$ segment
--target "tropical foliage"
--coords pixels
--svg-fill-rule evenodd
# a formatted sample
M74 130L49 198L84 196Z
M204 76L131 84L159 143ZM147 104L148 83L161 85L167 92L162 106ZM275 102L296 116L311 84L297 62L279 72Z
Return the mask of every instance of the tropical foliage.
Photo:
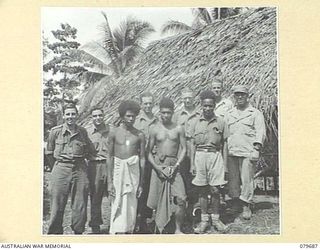
M50 44L46 38L43 39L43 61L44 59L43 72L44 85L43 89L44 103L45 130L59 123L61 119L61 105L66 101L73 101L80 93L84 86L80 80L79 81L80 76L87 72L87 70L84 65L76 61L72 56L72 51L77 50L80 45L76 40L77 29L67 24L61 24L61 29L58 29L51 32L56 40Z
M114 77L118 77L128 68L141 53L143 49L143 43L150 34L155 31L151 24L147 22L139 20L133 17L129 17L125 20L121 22L119 26L112 31L111 30L106 13L102 12L104 23L100 27L102 35L100 40L85 44L78 52L78 58L81 58L83 61L91 63L95 65L99 68L109 68Z

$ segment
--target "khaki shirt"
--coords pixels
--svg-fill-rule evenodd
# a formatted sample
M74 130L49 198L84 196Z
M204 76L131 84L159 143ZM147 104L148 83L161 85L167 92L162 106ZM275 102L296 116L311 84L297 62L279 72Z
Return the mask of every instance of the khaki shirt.
M66 161L70 161L70 162L84 158L89 159L94 156L96 152L93 145L88 137L86 129L80 126L76 126L76 130L74 134L72 134L67 125L63 124L55 127L51 129L48 139L47 144L46 154L52 154L56 160Z
M186 141L187 150L186 155L190 157L191 151L191 143L190 139L191 139L193 135L193 131L192 130L194 126L194 124L198 116L199 117L200 116L200 112L196 109L191 113L189 113L183 106L182 109L175 112L174 116L173 117L173 121L178 125L183 126L185 131Z
M148 146L149 137L151 128L156 124L157 124L158 120L156 116L155 116L151 119L149 119L143 111L136 117L136 119L134 125L135 128L141 131L142 131L145 136L146 140L146 146Z
M266 136L266 130L265 126L264 117L262 113L258 110L250 105L244 110L240 113L235 106L225 117L227 139L228 149L228 155L234 156L249 157L251 153L254 149L254 144L259 142L262 146Z
M95 158L93 159L96 160L106 160L108 156L108 137L110 129L109 125L103 124L103 127L98 130L94 124L92 124L92 125L87 128L86 127L88 134L89 138L93 144L97 153Z
M231 100L224 98L218 103L217 102L214 111L215 115L220 117L224 118L227 113L233 108L233 104Z
M204 118L202 114L196 120L192 129L193 131L194 145L195 143L196 148L215 148L216 150L220 150L222 149L225 133L224 128L225 130L225 125L224 121L221 117L213 116L209 121Z
M181 110L175 112L175 113L173 117L173 121L179 125L184 126L186 138L187 140L191 138L193 134L192 135L192 130L194 126L194 124L196 120L200 115L200 111L197 110L197 109L190 113L183 107Z

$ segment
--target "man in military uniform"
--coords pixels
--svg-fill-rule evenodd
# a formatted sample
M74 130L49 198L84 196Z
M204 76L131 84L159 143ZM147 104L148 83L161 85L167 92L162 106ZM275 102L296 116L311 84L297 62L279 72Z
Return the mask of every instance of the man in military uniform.
M250 105L248 97L248 90L246 86L240 85L234 87L233 91L235 100L235 106L225 117L227 136L227 150L228 148L227 166L229 174L229 195L233 200L234 211L242 207L242 217L245 219L250 219L252 215L250 208L250 204L253 202L254 186L254 168L257 161L265 138L266 132L264 118L263 114L257 109Z
M194 195L195 191L192 187L191 180L192 182L192 174L190 171L190 163L191 143L192 133L191 129L194 125L196 118L200 116L200 111L196 107L194 103L194 92L189 88L187 87L182 90L182 94L183 106L182 108L176 111L173 117L173 121L178 125L184 127L185 134L186 140L186 146L187 148L186 155L180 167L180 172L185 184L186 191L188 200L188 209L187 216L191 216L191 213L193 209L194 204L198 202L197 195Z
M107 178L107 168L108 146L108 142L109 126L104 123L104 114L102 108L93 108L91 112L92 123L87 129L88 135L95 148L97 152L96 156L89 161L88 172L89 184L90 192L91 214L91 219L89 225L92 229L92 233L96 234L100 234L100 225L103 224L101 212L101 208L104 191L105 186Z
M201 234L206 232L210 225L210 216L212 225L218 232L225 232L227 228L219 219L220 193L219 186L226 184L225 177L225 168L222 154L222 150L224 146L224 129L225 125L223 120L221 117L217 117L214 112L215 104L215 96L213 92L207 89L200 94L202 113L196 120L191 130L193 135L191 142L191 170L194 172L195 176L192 182L196 187L197 192L199 196L201 212L201 223L196 227L195 232ZM208 197L209 195L211 198L211 203Z
M222 81L218 80L219 79L214 79L211 84L211 87L213 92L215 96L215 102L216 102L214 110L215 115L224 119L225 115L233 108L233 104L231 100L227 98L223 98L221 94L222 94L223 89L223 85ZM225 196L226 190L225 186L221 186L220 190L221 196L221 201L225 206Z
M224 98L222 97L223 85L221 81L216 79L213 81L211 85L213 93L214 93L216 101L216 103L214 111L215 115L224 118L225 114L232 109L233 105L232 101L230 99Z
M142 233L148 233L149 231L147 227L146 219L152 217L152 211L147 205L147 199L149 191L150 182L151 174L151 167L150 163L147 159L148 159L149 148L148 141L151 128L155 125L158 121L157 117L153 114L154 100L153 94L149 92L145 92L141 94L140 99L141 107L142 109L139 114L136 118L134 125L134 127L143 132L145 136L146 141L146 163L145 168L143 192L139 200L138 207L138 214L136 231Z
M76 120L78 116L78 112L76 106L70 103L65 106L63 112L64 124L51 129L48 139L46 153L51 160L49 161L54 163L53 169L51 175L50 185L51 201L51 212L48 231L48 234L63 234L63 227L62 227L64 212L70 191L71 189L71 195L72 223L71 227L75 234L83 234L87 217L87 204L89 185L86 169L85 158L90 159L91 156L95 154L95 150L86 132L85 128L81 127L76 124Z

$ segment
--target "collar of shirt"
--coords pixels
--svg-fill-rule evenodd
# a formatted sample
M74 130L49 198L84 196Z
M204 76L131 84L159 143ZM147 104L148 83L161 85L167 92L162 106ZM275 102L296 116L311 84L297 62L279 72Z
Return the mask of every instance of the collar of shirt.
M255 109L251 104L247 104L249 105L242 111L240 117L238 111L238 110L236 106L230 111L230 115L234 117L235 118L244 118L251 115L255 110Z
M226 103L226 99L224 98L223 97L219 103L216 103L216 107L214 108L217 108L225 104Z
M62 133L64 136L67 131L71 136L72 134L68 127L66 123L64 123L62 127ZM79 126L77 125L75 125L75 133L72 135L75 135L79 133Z
M154 117L150 119L149 116L148 118L144 111L142 111L137 118L140 122L142 120L149 121L149 124L151 124L157 121L157 119L155 115L152 116Z
M190 113L184 108L186 107L181 107L183 108L179 111L179 115L187 114L189 116L188 119L196 115L200 115L200 111L196 108Z
M203 120L208 121L208 123L215 121L217 121L217 116L215 115L209 120L206 119L203 115L204 114L201 114L199 120L201 121L205 121Z
M109 132L109 128L104 122L101 127L101 128L98 129L94 124L91 124L90 129L89 127L89 131L92 135L93 134L97 132L100 132L101 134L104 133Z

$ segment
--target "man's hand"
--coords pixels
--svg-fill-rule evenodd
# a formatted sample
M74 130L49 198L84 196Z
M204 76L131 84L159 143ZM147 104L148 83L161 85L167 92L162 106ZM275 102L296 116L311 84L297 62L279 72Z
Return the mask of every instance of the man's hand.
M168 178L168 177L165 171L165 166L158 166L154 169L156 169L156 172L159 178L164 180Z
M179 166L179 164L175 164L174 166L169 166L169 170L170 168L169 172L169 176L168 176L170 180L172 177L173 179L173 177L177 170Z
M143 190L142 186L139 186L137 190L136 197L139 198L141 197Z
M250 161L253 162L257 162L259 158L260 154L259 151L255 150L253 150L250 155Z

